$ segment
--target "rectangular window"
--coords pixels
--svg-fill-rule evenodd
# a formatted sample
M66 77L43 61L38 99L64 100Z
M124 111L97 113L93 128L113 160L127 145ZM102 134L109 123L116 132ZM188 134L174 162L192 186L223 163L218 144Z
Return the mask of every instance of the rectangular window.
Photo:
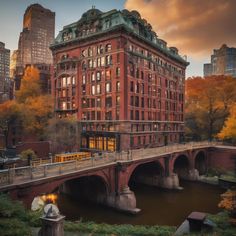
M95 106L95 99L91 99L91 107L94 108Z
M101 65L101 58L97 58L97 66L100 67Z
M97 113L97 120L101 120L101 112L99 110Z
M105 115L105 119L108 120L112 120L112 112L110 111L108 112L106 112Z
M130 119L133 120L133 110L130 110Z
M120 67L117 67L116 70L116 76L119 77L120 75Z
M92 95L95 95L95 85L92 85L92 87L91 91Z
M91 68L92 68L93 64L93 61L92 60L88 60L88 67Z
M102 57L101 60L101 66L105 66L105 57Z
M116 91L119 92L120 90L120 84L119 80L116 84Z
M91 81L95 81L95 75L92 71L91 76Z
M66 102L62 102L62 110L66 110Z
M132 80L130 83L130 91L133 92L134 92L134 82Z
M135 113L135 120L139 120L139 111L136 110Z
M110 79L111 77L111 71L110 70L106 70L106 79Z
M120 112L119 110L116 110L116 120L119 120Z
M67 85L71 85L71 77L68 77L67 80Z
M97 77L97 81L100 81L101 79L101 72L97 72L96 77Z
M62 87L66 87L66 77L63 77L62 80Z
M101 98L97 98L96 101L96 105L97 107L101 107Z
M82 75L82 84L86 84L86 76L84 75Z
M101 85L99 84L97 84L97 94L101 94Z
M106 97L105 102L105 106L108 107L112 107L112 97Z
M95 58L93 61L93 68L96 68L97 66L97 62Z
M116 96L116 105L119 106L120 104L120 96Z
M111 92L111 83L106 83L106 91L107 93Z

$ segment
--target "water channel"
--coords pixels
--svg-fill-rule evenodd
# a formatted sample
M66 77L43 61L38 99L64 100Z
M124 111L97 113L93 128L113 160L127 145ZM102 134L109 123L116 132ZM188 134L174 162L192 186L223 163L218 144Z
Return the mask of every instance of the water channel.
M131 224L138 225L136 224L151 225L170 225L177 226L193 211L198 211L212 213L216 213L221 210L217 206L220 200L220 194L225 191L216 186L213 186L201 183L191 182L181 182L181 186L185 187L183 191L166 190L154 187L139 185L131 188L135 193L137 201L137 207L143 210L137 215L128 215L111 209L107 207L79 201L66 195L60 194L58 197L58 205L61 213L65 215L67 220L77 220L81 219L84 221L93 221L97 223L122 224Z

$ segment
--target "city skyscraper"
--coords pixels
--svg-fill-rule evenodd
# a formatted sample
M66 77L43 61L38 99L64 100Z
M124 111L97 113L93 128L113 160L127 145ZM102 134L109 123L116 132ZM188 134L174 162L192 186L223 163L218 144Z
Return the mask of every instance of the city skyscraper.
M5 100L9 99L9 95L10 77L10 50L5 48L5 44L2 42L0 42L0 103L4 101Z
M225 44L223 44L220 49L215 49L214 48L213 53L211 56L211 63L208 63L204 64L204 76L217 75L229 75L233 77L236 77L236 48L230 47L232 48L229 47Z
M80 124L81 136L81 148L85 150L100 150L117 151L143 147L165 145L183 140L184 126L184 97L185 69L189 63L179 55L177 47L167 47L167 43L158 37L146 20L142 19L138 11L119 10L114 10L105 13L93 8L83 14L80 20L65 27L60 31L51 48L53 52L54 64L54 69L52 89L55 102L55 110L59 118L75 114Z
M45 8L38 4L33 4L28 7L25 12L23 22L23 30L20 34L18 45L19 54L18 55L18 64L23 67L28 64L44 63L48 64L52 64L52 57L51 52L49 48L50 44L54 41L55 27L55 13Z
M40 79L43 85L42 88L42 92L46 93L50 93L50 83L48 79L50 76L50 66L52 63L52 54L49 48L50 44L53 42L55 33L55 13L50 10L43 7L39 4L31 4L26 10L24 14L23 23L23 30L20 34L18 45L18 49L16 53L16 65L14 77L15 83L15 90L20 90L21 79L23 75L25 67L33 65L40 69L41 68L47 68L47 76L45 76L45 69L43 69L43 72L40 71ZM45 85L49 85L46 87Z

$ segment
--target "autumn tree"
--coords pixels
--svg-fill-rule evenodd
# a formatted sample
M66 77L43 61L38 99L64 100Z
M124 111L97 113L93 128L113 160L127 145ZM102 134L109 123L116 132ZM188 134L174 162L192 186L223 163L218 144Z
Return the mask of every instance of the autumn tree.
M24 73L21 83L20 90L15 92L17 102L22 103L24 103L29 99L40 96L41 95L40 80L39 70L36 68L32 66L27 66L24 72Z
M22 136L30 134L33 135L39 139L43 139L45 136L45 129L48 123L48 121L52 116L52 100L50 96L42 94L40 83L40 78L38 69L33 67L27 67L24 72L24 75L21 81L21 85L20 90L16 92L16 99L12 101L8 101L0 105L0 129L4 130L5 134L6 141L8 136L10 126L16 126L20 127L20 132Z
M212 76L204 78L200 77L195 77L189 78L186 82L186 107L185 111L186 129L186 135L193 139L208 139L210 140L215 137L217 133L221 130L225 120L228 117L230 108L236 100L236 92L235 90L236 82L233 78L225 76Z
M24 123L23 121L24 130L26 133L35 135L41 139L45 138L45 130L49 120L52 116L52 100L51 96L43 94L42 93L41 89L39 72L37 68L31 66L26 68L22 79L21 84L20 90L16 92L16 101L23 106L24 112Z
M234 144L236 141L236 104L233 106L232 107L230 111L230 114L226 120L224 124L224 126L218 134L217 137L223 140L231 140Z
M223 194L221 196L222 200L221 201L218 205L219 207L224 209L229 213L230 217L230 222L236 225L236 190L228 190Z

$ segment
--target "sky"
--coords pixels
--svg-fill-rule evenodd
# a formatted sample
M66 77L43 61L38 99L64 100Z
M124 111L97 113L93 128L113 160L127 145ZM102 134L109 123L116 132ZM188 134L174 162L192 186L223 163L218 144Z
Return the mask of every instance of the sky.
M107 11L113 9L121 10L125 8L129 10L138 10L142 18L146 19L152 26L159 37L167 41L168 46L176 46L179 50L179 54L183 56L186 55L190 64L187 68L186 72L186 76L203 76L203 63L208 63L214 48L220 48L224 43L231 47L236 47L236 0L0 0L0 40L6 44L6 48L13 50L17 49L19 35L22 30L23 16L26 9L30 4L38 3L56 13L56 28L55 36L66 25L79 20L82 14L93 6L102 11Z

